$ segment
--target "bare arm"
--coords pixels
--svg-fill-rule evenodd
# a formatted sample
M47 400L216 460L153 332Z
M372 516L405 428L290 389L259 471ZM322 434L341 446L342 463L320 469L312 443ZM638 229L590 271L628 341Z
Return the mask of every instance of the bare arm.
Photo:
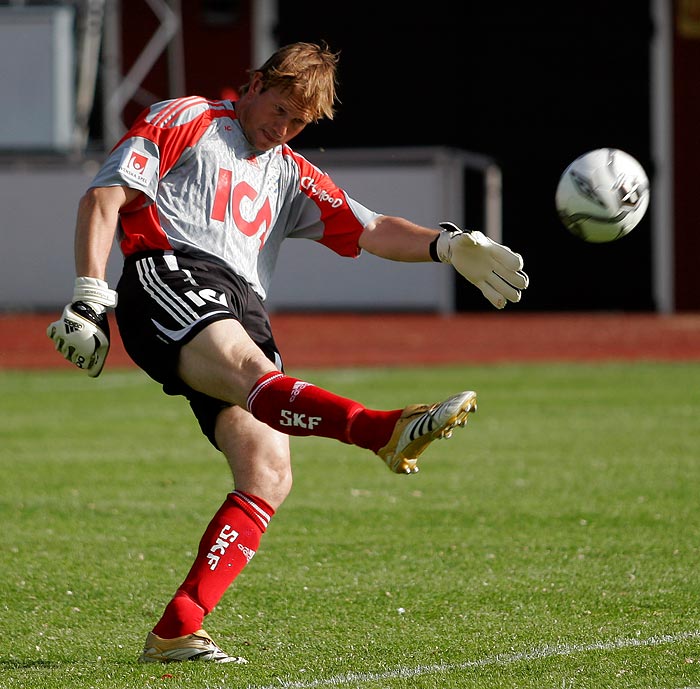
M359 238L359 246L370 253L390 260L408 262L424 262L432 260L430 248L431 242L437 238L434 248L434 257L450 265L461 275L478 288L494 307L502 310L508 301L515 302L520 301L522 291L529 286L529 278L523 271L523 258L507 247L493 241L478 231L465 232L452 223L441 223L442 231L420 226L397 216L380 216L366 226Z
M362 249L376 256L391 260L407 262L423 262L430 261L429 245L439 234L439 230L420 226L413 223L403 218L392 216L381 216L367 226L359 238L359 244Z
M55 348L66 359L93 377L100 375L110 348L110 332L106 309L117 306L118 293L109 287L105 280L106 267L117 227L119 211L141 192L124 186L90 188L80 199L77 216L74 243L76 276L71 302L66 305L60 318L49 325L47 335L55 344Z
M119 210L135 198L140 192L125 186L91 188L84 194L79 203L74 246L76 274L80 276L92 277L104 280L108 260L117 226Z

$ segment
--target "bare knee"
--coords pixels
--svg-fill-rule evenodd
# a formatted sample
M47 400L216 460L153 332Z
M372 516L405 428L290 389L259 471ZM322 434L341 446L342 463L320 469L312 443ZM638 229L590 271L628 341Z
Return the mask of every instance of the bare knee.
M239 407L232 407L221 412L217 418L216 431L217 443L226 457L232 472L236 489L258 496L277 509L287 497L292 488L292 476L289 437L258 421L247 412Z
M280 462L256 461L249 471L235 471L234 478L236 488L263 498L276 510L283 502L290 493L292 485L292 473L288 461L284 465Z

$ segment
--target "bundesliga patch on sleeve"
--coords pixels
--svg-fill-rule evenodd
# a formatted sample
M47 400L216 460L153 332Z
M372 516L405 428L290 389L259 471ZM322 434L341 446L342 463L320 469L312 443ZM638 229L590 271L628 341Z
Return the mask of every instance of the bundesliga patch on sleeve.
M132 148L128 148L123 151L118 171L122 176L139 184L148 187L152 181L157 171L158 166L158 162L157 158L146 153Z

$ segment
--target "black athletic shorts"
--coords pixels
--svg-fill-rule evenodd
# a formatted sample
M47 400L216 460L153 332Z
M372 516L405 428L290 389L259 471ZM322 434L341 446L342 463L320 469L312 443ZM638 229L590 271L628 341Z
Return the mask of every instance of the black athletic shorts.
M125 349L134 362L152 378L162 384L164 392L169 395L182 395L187 398L203 432L214 446L218 448L214 435L215 423L219 412L230 404L195 391L184 383L176 373L180 348L208 325L218 320L232 318L240 322L250 337L279 369L283 370L282 360L273 337L267 312L261 299L246 281L220 265L168 251L150 251L127 256L117 288L118 302L115 312L120 333Z

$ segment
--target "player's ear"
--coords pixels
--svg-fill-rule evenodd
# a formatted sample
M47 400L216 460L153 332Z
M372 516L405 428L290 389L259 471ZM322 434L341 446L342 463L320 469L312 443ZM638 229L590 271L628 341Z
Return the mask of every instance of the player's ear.
M263 92L263 76L261 72L257 71L252 74L248 90L255 94Z

